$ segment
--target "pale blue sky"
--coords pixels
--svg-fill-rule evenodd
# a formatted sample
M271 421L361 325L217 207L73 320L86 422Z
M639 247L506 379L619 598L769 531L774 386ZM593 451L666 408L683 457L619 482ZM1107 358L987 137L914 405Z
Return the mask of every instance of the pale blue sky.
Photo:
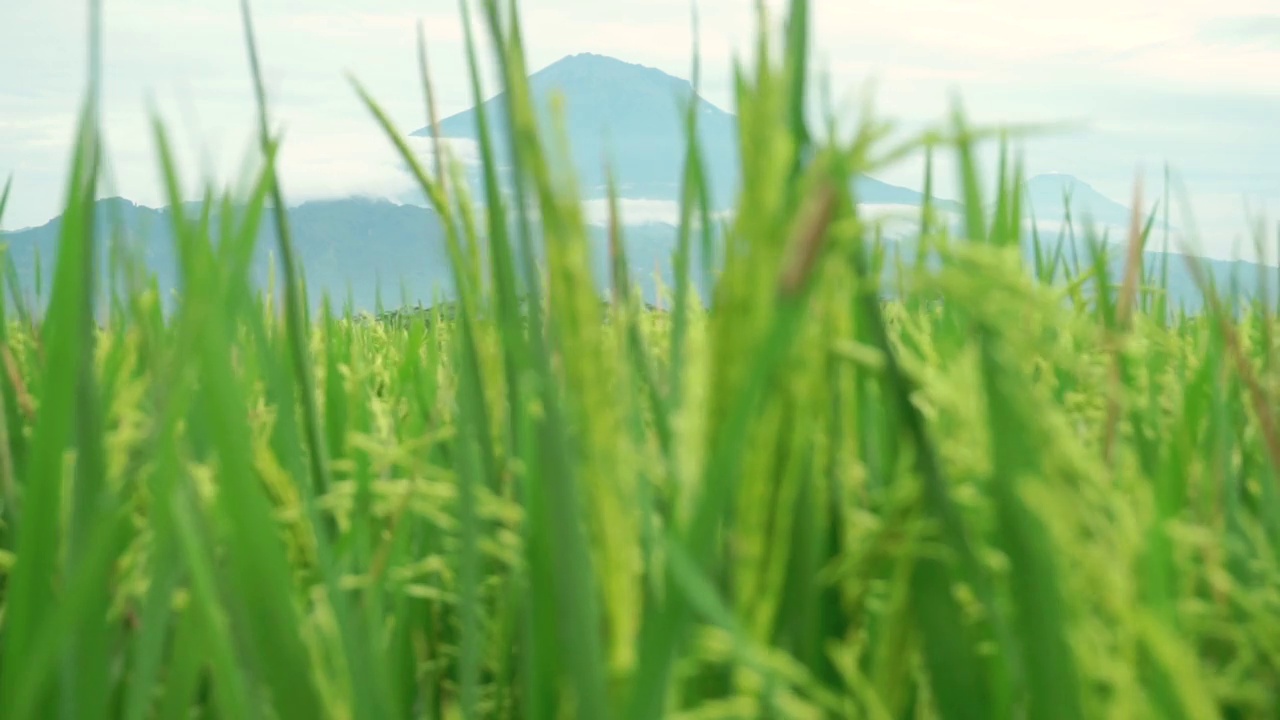
M982 121L1088 120L1091 131L1029 144L1027 162L1030 172L1064 171L1079 176L1113 198L1126 202L1138 166L1155 174L1166 159L1186 178L1212 255L1230 254L1233 234L1243 225L1245 200L1280 215L1280 135L1274 128L1280 113L1280 1L1224 0L1172 3L1165 0L1079 0L1068 4L1013 0L813 0L816 65L828 68L838 97L854 102L869 79L881 113L910 125L944 118L952 90L959 90L972 117ZM288 132L282 160L287 193L294 199L352 192L392 193L406 186L390 151L344 79L349 70L366 83L407 132L423 124L415 58L415 22L424 20L444 114L469 107L455 0L259 0L255 6L275 117ZM147 204L160 203L154 153L147 126L149 105L153 100L176 137L190 186L201 174L226 182L238 178L250 148L253 110L236 0L106 0L106 120L117 193ZM0 14L0 177L14 173L14 195L3 226L13 228L42 223L58 212L74 114L84 85L84 0L3 0ZM568 54L590 50L687 76L691 62L690 3L682 0L526 0L521 3L531 67L538 68ZM746 49L755 24L753 0L700 0L705 96L730 111L730 58ZM919 188L920 167L910 163L881 174L882 179Z

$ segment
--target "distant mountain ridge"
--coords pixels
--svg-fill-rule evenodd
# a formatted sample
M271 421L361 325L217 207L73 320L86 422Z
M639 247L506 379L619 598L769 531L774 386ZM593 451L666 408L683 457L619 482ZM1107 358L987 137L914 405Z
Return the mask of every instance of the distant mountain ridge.
M452 276L443 230L437 215L431 209L363 197L309 202L289 208L288 218L313 307L318 307L326 293L338 308L350 298L356 310L375 310L380 298L386 308L452 298ZM179 286L178 264L170 209L144 207L118 197L97 202L96 219L100 237L123 237L140 256L168 301ZM656 274L667 289L673 286L672 256L677 236L673 225L662 223L645 223L623 227L625 246L632 270L632 279L649 303L658 301ZM46 293L52 281L61 217L42 226L0 234L0 242L14 261L23 293L30 296L35 286L36 254L40 254L41 278ZM1280 279L1279 270L1244 261L1232 262L1208 259L1204 263L1219 288L1225 291L1236 274L1242 294L1257 297L1261 274ZM1181 303L1192 311L1202 307L1202 300L1181 255L1169 253L1169 288L1175 305ZM261 287L268 285L276 243L272 214L264 215L251 270L252 280ZM591 226L589 238L595 282L602 293L609 289L608 238L603 227ZM913 243L890 242L890 254L911 257ZM1123 270L1123 252L1113 252L1110 271L1118 279ZM1162 253L1148 250L1144 261L1149 268L1156 268ZM1087 264L1089 255L1083 240L1078 237L1075 254ZM101 243L100 268L109 268L107 243ZM710 300L710 288L698 282L695 272L695 283L704 299ZM216 215L211 219L215 237L221 221ZM890 280L893 262L886 267L886 280Z
M443 226L434 210L375 198L352 197L343 199L310 201L289 208L287 216L296 252L304 274L312 307L319 307L326 292L337 308L350 299L357 309L374 310L380 299L389 307L418 303L429 304L439 297L450 297L454 286ZM110 241L117 237L155 275L161 292L167 296L180 288L179 264L170 208L149 208L119 197L97 201L95 215L99 244L99 266L104 287L110 263ZM42 283L47 293L52 281L62 220L61 216L41 226L0 234L0 245L13 260L24 294L34 293L38 254ZM626 249L638 271L637 283L647 297L654 295L653 269L665 266L675 244L675 232L667 225L639 224L625 227ZM261 288L268 285L277 246L273 214L265 213L260 225L250 275ZM602 288L608 288L607 239L604 227L590 228L596 277ZM210 218L213 236L218 237L222 220L216 213ZM191 202L187 205L194 213L200 206Z
M685 104L694 99L698 104L698 139L707 158L708 181L720 206L726 202L737 174L737 125L735 117L695 94L691 83L658 70L596 54L584 53L564 58L529 75L529 87L546 139L555 137L551 98L558 93L564 98L564 131L570 142L573 170L586 197L603 197L606 184L605 157L611 160L622 197L669 200L678 197L686 140L683 117ZM508 157L509 139L505 121L507 97L505 91L481 103L499 158ZM473 108L443 119L440 123L441 137L478 140L477 111ZM412 134L419 136L431 136L429 125Z
M740 171L737 117L698 96L690 82L653 68L597 54L583 53L563 58L529 75L530 93L547 139L554 138L551 99L556 93L563 99L565 132L570 141L573 169L585 197L604 197L606 188L605 157L611 161L622 198L678 200L687 140L684 113L690 100L697 102L697 134L713 206L721 210L732 206ZM921 205L924 196L921 192L864 176L854 181L858 201L869 204ZM504 118L507 99L505 91L481 103L498 156L506 158L509 140ZM479 140L476 109L472 108L440 120L441 138ZM959 205L950 200L935 199L940 209L958 209ZM413 136L431 137L432 131L430 125L414 131Z
M1027 180L1024 187L1026 200L1038 221L1060 221L1066 218L1064 198L1069 196L1072 221L1082 225L1086 218L1091 219L1094 223L1124 227L1130 224L1132 212L1130 208L1105 196L1083 180L1064 173L1056 172L1037 175Z

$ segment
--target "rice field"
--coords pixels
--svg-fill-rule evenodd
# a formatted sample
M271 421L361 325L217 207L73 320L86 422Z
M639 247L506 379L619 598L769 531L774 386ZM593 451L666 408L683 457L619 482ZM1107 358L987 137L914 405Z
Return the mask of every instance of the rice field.
M807 4L796 0L738 72L743 170L737 210L723 227L709 221L695 142L690 142L676 278L660 311L641 303L615 226L610 291L593 285L582 208L553 144L538 139L515 8L484 1L476 18L513 100L501 118L519 140L506 158L482 143L486 192L471 198L446 160L425 168L357 79L352 90L370 111L370 127L396 146L447 226L458 295L449 306L370 320L336 310L310 315L285 222L279 222L280 283L257 289L246 275L258 224L287 203L272 162L277 145L259 80L263 165L244 196L179 186L162 122L154 139L175 214L184 285L171 313L139 265L121 261L108 288L97 285L100 238L89 219L101 164L95 83L90 85L71 168L60 249L46 307L33 308L9 281L0 296L0 716L8 720L507 718L658 719L1276 718L1280 713L1280 401L1276 303L1266 295L1232 307L1205 281L1206 311L1191 316L1169 306L1160 290L1168 272L1138 262L1169 202L1141 203L1129 238L1071 261L1060 240L1024 234L1020 161L1004 152L994 183L977 172L973 148L1001 135L967 126L959 112L931 135L899 141L871 120L849 137L825 137L807 114ZM919 262L899 260L894 288L882 287L885 250L873 220L860 217L849 180L921 150L958 157L967 210L961 235L922 209ZM467 35L474 94L482 99L475 36ZM516 167L514 193L498 188L497 165ZM708 307L691 288L697 275L713 280ZM1129 258L1123 278L1106 272L1114 253ZM203 213L183 209L182 199L204 195ZM246 3L246 47L259 67Z

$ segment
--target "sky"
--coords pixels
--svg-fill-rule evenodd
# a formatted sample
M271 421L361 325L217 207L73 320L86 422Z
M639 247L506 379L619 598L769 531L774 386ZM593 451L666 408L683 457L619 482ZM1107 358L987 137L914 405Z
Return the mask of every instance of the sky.
M1078 0L1065 4L1016 0L812 0L815 68L829 77L837 107L852 115L869 89L878 116L898 122L903 132L945 120L957 96L971 119L981 123L1074 122L1080 127L1027 141L1022 148L1028 172L1069 172L1120 202L1129 202L1135 177L1144 172L1152 201L1166 161L1185 185L1205 254L1232 256L1252 213L1265 212L1273 231L1280 216L1280 134L1274 128L1280 113L1280 2L1273 0ZM389 145L354 92L349 75L363 83L406 133L426 123L416 58L416 26L423 25L442 116L471 107L457 0L255 0L254 11L274 123L285 131L281 162L284 190L292 200L349 194L395 194L410 187ZM163 204L150 119L158 113L176 145L185 189L195 194L203 181L239 186L254 161L252 88L236 0L105 0L104 117L110 164L110 192L149 205ZM14 191L2 225L6 230L41 224L59 213L75 118L86 84L87 1L83 0L0 0L0 182L12 174ZM693 56L693 3L686 0L522 0L521 15L531 70L578 52L597 52L689 77ZM754 0L697 0L703 96L732 112L732 60L751 57L757 22ZM885 181L920 188L922 165L913 158L878 174ZM954 167L942 162L940 193L952 193ZM982 168L993 179L993 148ZM782 8L766 3L777 21ZM488 74L486 96L496 86Z

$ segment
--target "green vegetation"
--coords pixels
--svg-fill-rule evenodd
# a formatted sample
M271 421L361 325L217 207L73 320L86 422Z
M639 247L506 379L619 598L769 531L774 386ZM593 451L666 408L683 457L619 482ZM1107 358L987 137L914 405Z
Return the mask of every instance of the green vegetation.
M101 237L89 217L101 163L95 82L85 104L47 310L37 314L17 292L1 293L0 452L0 717L27 718L826 718L1265 718L1280 714L1280 442L1274 309L1265 295L1228 312L1209 283L1206 313L1172 312L1161 291L1168 269L1137 262L1160 212L1135 220L1121 284L1109 282L1110 245L1074 259L1050 241L1021 245L1020 163L1003 160L992 196L972 165L972 146L995 135L968 128L958 113L947 129L894 147L869 119L852 138L824 138L806 118L806 2L793 0L781 48L766 40L736 74L744 178L732 224L714 228L701 191L697 144L690 142L676 281L660 313L643 308L615 232L613 302L603 306L591 278L584 222L559 149L537 142L515 12L489 1L482 16L510 97L506 116L482 118L518 138L508 159L482 148L488 188L482 215L440 166L422 168L375 102L357 87L373 118L402 152L442 217L459 297L448 313L402 313L383 323L307 309L272 163L277 146L262 103L263 168L246 193L184 206L161 123L154 132L170 194L182 289L171 316L137 265L120 261L103 324L92 313ZM849 180L924 147L958 152L968 211L963 239L922 212L921 263L901 259L892 301L883 301L876 225L858 216ZM259 294L247 277L259 226L274 212L283 283ZM495 166L502 159L515 166L516 194L499 194ZM701 307L691 279L715 271L711 311ZM468 36L475 97L481 99L473 37ZM533 216L549 241L536 250Z

